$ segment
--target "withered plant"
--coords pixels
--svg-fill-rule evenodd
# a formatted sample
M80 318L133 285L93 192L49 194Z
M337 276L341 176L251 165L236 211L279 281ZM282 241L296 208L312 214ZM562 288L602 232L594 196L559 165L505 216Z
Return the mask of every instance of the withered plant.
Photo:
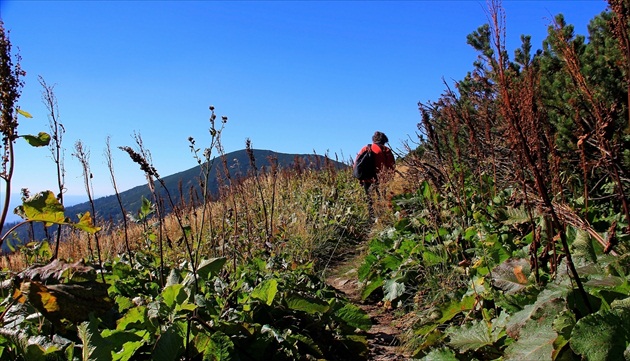
M65 181L64 150L62 143L65 129L60 120L57 97L54 92L54 85L47 84L43 77L39 76L38 80L43 89L42 92L42 101L48 111L49 129L51 140L48 146L50 151L52 160L55 163L58 193L57 198L60 204L64 205ZM52 259L56 259L58 255L62 232L63 225L58 225L56 231L56 243Z
M104 153L110 176L111 183L114 191L121 214L121 219L123 227L123 231L125 247L129 260L131 266L133 267L133 258L131 249L129 241L129 227L127 217L127 212L123 204L116 180L113 161L113 157L111 151L110 137L108 136L106 140L106 145Z
M92 185L93 174L91 173L89 161L90 154L89 150L84 147L82 141L78 140L75 144L75 151L72 155L77 158L81 165L85 189L92 213L92 218L93 222L96 222L96 210L93 197L93 183ZM103 268L103 261L99 236L98 232L94 232L94 237L97 254L97 260L100 267ZM100 272L103 283L105 283L104 273ZM88 251L90 251L89 242L89 235L88 238ZM91 258L91 252L89 256Z

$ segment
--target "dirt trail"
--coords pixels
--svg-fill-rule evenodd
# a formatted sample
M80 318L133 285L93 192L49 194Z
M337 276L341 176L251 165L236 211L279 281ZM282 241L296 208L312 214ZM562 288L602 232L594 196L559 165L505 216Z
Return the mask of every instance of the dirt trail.
M370 317L373 323L372 328L366 332L370 351L369 360L378 361L395 361L410 360L409 356L403 354L403 350L399 346L398 348L400 331L394 323L393 310L387 310L382 305L365 302L361 300L359 287L357 279L357 270L360 260L360 255L350 255L348 259L334 266L328 273L326 280L328 284L345 294L351 301L366 312Z

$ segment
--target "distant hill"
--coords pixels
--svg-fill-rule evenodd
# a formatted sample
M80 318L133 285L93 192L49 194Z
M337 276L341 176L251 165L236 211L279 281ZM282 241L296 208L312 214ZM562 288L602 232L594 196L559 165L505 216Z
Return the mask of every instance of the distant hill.
M270 157L276 158L279 168L298 167L305 169L317 169L325 166L327 161L337 168L347 167L343 163L328 159L324 156L312 154L290 154L280 153L268 150L253 150L257 168L261 171L270 168ZM201 166L196 166L187 170L167 176L162 178L169 192L174 199L175 205L181 201L181 194L187 199L191 189L200 194L200 186ZM119 204L115 195L108 195L94 200L97 222L107 221L118 222L122 220ZM246 150L238 150L224 155L230 174L232 178L247 177L250 172L250 162ZM151 200L151 193L147 184L143 184L120 193L121 200L127 213L135 213L140 209L142 197ZM209 177L209 190L212 195L217 196L220 182L218 177L224 177L222 158L214 158L211 162L212 166ZM74 221L78 215L92 210L88 201L65 208L65 215ZM18 238L24 240L29 238L27 232L28 227L22 227L18 228ZM45 237L42 227L38 225L35 229L35 239L41 239ZM165 194L164 188L156 181L156 191L161 194ZM8 224L4 229L8 229L12 226ZM3 250L7 250L3 244Z

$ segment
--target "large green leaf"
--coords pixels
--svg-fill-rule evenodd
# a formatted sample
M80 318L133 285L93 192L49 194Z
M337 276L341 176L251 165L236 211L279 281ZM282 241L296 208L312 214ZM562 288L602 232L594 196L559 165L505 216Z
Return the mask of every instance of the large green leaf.
M327 312L329 308L329 304L321 300L306 296L295 294L290 294L286 296L285 301L288 307L293 310L306 312L312 314L319 313L323 313Z
M562 288L549 288L540 293L536 302L511 317L508 322L507 333L516 341L507 348L505 352L506 360L547 360L551 359L554 349L554 342L558 336L553 326L556 317L566 309L566 301L561 297L567 293L566 289Z
M442 348L444 349L439 349L433 350L421 359L421 361L459 361L452 349Z
M620 301L614 301L611 305L611 310L603 310L580 319L576 324L571 335L571 347L574 351L590 361L603 361L620 359L630 342L630 298Z
M402 262L401 256L390 254L386 256L380 261L380 265L382 265L382 269L396 271L400 266Z
M30 145L34 147L38 147L47 146L50 142L51 138L50 135L44 132L40 132L37 136L31 135L22 135L21 137L25 139L26 142Z
M134 358L135 354L140 348L146 344L146 340L138 334L131 332L105 329L102 333L103 338L111 347L111 357L112 361L127 361Z
M540 293L535 303L526 306L520 311L512 315L509 319L507 326L507 332L510 337L517 339L519 336L522 327L531 319L536 320L544 316L548 310L552 310L559 314L566 306L565 299L569 291L568 287L550 285L550 286Z
M197 273L200 279L208 279L218 274L222 269L225 264L227 259L224 257L217 257L219 258L214 258L203 260L197 269Z
M484 241L485 246L488 247L488 254L492 259L494 261L494 265L498 265L508 260L511 256L510 252L505 249L497 234L488 235Z
M462 300L453 300L442 307L439 308L442 314L442 317L434 322L424 325L420 327L416 330L416 334L423 336L429 335L432 332L439 326L449 321L457 315L462 312L467 312L471 310L474 306L476 302L474 295L470 295L462 298Z
M367 313L357 306L350 303L348 303L335 312L334 315L344 321L349 325L356 328L366 331L372 327L372 323L370 318Z
M324 358L324 354L321 349L317 342L308 336L297 333L287 335L287 340L290 342L295 343L299 342L303 344L307 347L307 352L316 357L320 359Z
M553 308L536 320L530 319L520 331L519 338L505 350L505 361L511 360L515 361L530 360L550 360L552 356L554 349L553 343L559 335L553 330L552 326L556 312Z
M219 331L213 333L207 346L204 352L203 361L228 361L236 359L233 357L234 351L234 344L230 338L230 337Z
M147 308L144 306L137 306L129 309L117 322L116 330L125 330L135 328L139 329L143 329L147 321Z
M164 332L160 334L153 350L151 360L156 361L169 361L178 360L183 353L184 349L184 338L182 335L177 323L176 323L169 326Z
M201 261L201 262L197 268L196 274L198 279L207 280L218 274L222 269L226 262L226 258L222 257L217 258L205 259ZM195 284L195 279L193 273L187 273L182 283L186 286L190 286Z
M366 337L357 335L349 335L341 339L341 341L347 353L355 356L351 359L363 360L366 359L369 351Z
M593 242L588 232L580 229L576 231L575 237L571 245L571 251L572 257L577 260L583 259L590 263L591 262L595 262L597 258L594 247L593 246Z
M142 340L138 341L130 341L130 340L122 344L121 349L117 351L112 354L112 361L128 361L134 359L135 354L140 348L146 344L146 341Z
M188 296L184 289L184 286L181 284L168 285L170 286L165 287L161 294L164 304L171 309L174 309L176 305L185 302Z
M257 285L251 293L252 298L260 300L264 302L270 307L276 295L278 290L278 281L275 279L269 279L264 281Z
M68 223L64 214L64 207L58 200L52 191L44 191L38 193L24 201L23 204L16 209L16 213L31 221L35 221L44 222L46 226L50 226L53 224L63 224Z
M362 291L361 296L362 300L364 300L368 298L373 292L383 286L384 281L381 277L377 277L377 278L370 281L366 284Z
M26 220L34 222L43 222L48 227L54 224L65 225L69 225L87 232L93 234L99 231L100 227L94 226L89 212L83 213L76 224L72 222L64 215L64 207L55 196L53 192L48 190L40 192L29 198L23 201L23 204L17 207L14 212Z
M89 322L84 322L77 327L77 333L82 342L82 352L81 361L105 361L112 360L111 354L113 350L113 346L100 335L98 328L98 321L92 320Z
M490 326L485 320L478 321L476 320L471 323L455 328L449 328L448 331L450 339L449 341L449 345L463 352L471 350L476 350L482 347L493 344L496 340L491 339Z
M489 322L484 320L474 321L461 327L452 327L448 329L449 339L449 345L463 352L471 350L477 350L485 346L492 345L505 335L505 326L508 315L503 312L499 317L494 319Z
M33 361L44 361L46 360L45 353L45 349L41 346L37 344L28 344L25 348L23 352L24 352L24 357L26 360Z

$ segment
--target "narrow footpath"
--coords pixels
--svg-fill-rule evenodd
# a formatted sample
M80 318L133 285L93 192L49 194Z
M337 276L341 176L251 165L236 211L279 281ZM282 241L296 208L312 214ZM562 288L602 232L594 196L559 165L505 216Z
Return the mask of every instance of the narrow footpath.
M334 266L328 273L326 280L328 284L346 295L346 297L363 310L369 315L373 323L372 328L366 332L370 354L368 360L379 361L401 361L410 359L409 355L404 355L402 350L399 346L399 340L400 330L394 323L393 310L389 310L379 304L372 304L362 301L360 295L360 291L357 278L357 270L361 261L361 255L351 254L347 259Z

